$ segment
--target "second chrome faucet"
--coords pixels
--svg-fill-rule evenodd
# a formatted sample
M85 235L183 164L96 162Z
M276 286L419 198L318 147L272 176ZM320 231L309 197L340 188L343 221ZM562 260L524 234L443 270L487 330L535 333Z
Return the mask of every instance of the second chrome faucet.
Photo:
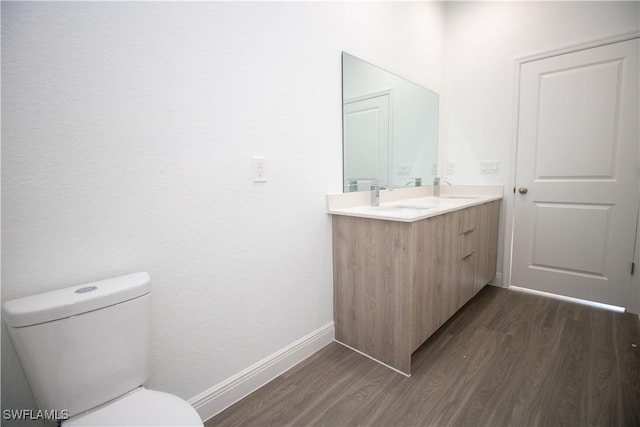
M453 185L445 178L440 177L436 177L434 178L433 187L433 196L436 197L440 197L440 183L442 182L448 185Z
M373 207L379 207L380 203L380 190L387 190L392 191L392 188L384 186L380 186L378 180L375 179L371 181L370 189L371 191L370 205Z
M371 193L371 206L376 207L378 207L380 202L380 187L378 181L374 179L374 180L371 181L371 187L370 185Z

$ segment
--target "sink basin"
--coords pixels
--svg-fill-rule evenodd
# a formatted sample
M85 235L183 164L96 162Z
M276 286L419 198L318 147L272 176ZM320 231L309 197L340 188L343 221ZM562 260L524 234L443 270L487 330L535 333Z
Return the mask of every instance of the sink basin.
M419 205L401 204L396 205L388 205L384 206L372 207L369 209L375 210L391 212L406 213L416 213L416 211L424 211L429 210L434 208L436 206L426 205Z
M438 197L445 199L477 199L480 197L478 196L467 196L459 195L461 196L455 195L441 195Z

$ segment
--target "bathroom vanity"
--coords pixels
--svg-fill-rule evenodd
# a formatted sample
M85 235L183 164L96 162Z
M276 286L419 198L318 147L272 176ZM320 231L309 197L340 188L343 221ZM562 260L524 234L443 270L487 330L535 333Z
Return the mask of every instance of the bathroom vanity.
M430 195L430 187L385 192L381 206L370 206L366 201L367 193L329 195L328 210L332 217L334 285L334 315L336 340L407 375L411 375L411 354L496 275L496 264L499 207L503 187L480 188L460 187L457 192L435 197Z

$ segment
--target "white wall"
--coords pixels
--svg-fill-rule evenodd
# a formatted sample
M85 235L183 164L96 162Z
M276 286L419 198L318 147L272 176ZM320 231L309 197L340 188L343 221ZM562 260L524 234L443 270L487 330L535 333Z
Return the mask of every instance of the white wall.
M432 3L147 3L44 2L2 4L2 301L143 269L153 277L152 386L189 399L332 320L332 280L330 218L325 212L325 194L341 191L341 116L340 53L344 50L440 92L442 84L443 5ZM34 402L4 327L2 331L2 408L30 408ZM254 184L251 179L251 155L266 155L268 183Z
M449 178L454 184L504 184L505 188L499 253L498 272L505 272L508 277L507 260L503 264L504 244L504 230L510 228L509 216L512 196L515 140L516 58L557 49L633 31L640 29L640 2L447 2L445 8L445 72L443 98L443 130L440 160L440 169L445 171L447 162L455 162L456 173ZM500 161L500 174L492 175L480 173L480 161Z

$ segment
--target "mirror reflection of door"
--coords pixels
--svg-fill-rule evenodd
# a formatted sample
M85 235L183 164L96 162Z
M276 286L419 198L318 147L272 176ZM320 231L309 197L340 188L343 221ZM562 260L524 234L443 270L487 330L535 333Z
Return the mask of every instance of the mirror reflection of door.
M369 191L371 179L376 179L381 185L391 188L399 188L432 182L436 172L434 166L437 162L439 107L438 94L414 83L369 63L343 52L342 57L343 139L343 168L344 192Z
M390 102L390 93L382 93L359 99L345 102L343 111L344 117L344 175L345 179L344 192L368 190L371 179L375 178L383 185L389 185L389 165L392 164L390 157L390 131L391 127Z

